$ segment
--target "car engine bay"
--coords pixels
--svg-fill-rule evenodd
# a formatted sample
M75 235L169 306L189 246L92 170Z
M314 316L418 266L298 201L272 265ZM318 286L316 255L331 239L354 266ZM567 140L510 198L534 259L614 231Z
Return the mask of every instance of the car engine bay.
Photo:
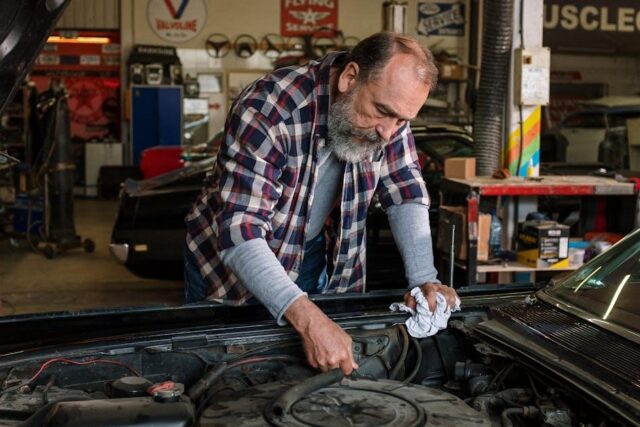
M612 426L623 425L611 419L582 395L476 336L474 326L488 320L489 313L482 309L452 314L448 329L434 336L418 340L409 336L399 315L382 317L375 321L354 320L342 325L353 338L353 351L360 368L349 377L336 370L321 374L307 366L299 339L291 329L270 326L256 334L256 326L205 335L193 332L169 338L130 340L116 344L103 344L56 352L54 357L31 356L0 369L0 426L191 426L312 426L456 426L460 425L495 426Z

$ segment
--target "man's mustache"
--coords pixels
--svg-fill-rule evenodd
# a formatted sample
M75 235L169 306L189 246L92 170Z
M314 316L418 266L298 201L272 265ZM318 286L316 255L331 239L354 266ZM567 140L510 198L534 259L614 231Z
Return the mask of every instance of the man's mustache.
M386 142L374 129L369 131L357 129L351 129L351 136L358 138L372 144L382 144Z

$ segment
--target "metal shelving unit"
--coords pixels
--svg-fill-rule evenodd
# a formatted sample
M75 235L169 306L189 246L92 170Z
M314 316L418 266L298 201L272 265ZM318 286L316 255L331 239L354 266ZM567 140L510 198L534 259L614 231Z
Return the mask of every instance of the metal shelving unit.
M501 273L523 272L534 273L538 271L563 271L572 270L577 267L571 267L563 269L542 269L530 267L516 262L505 262L498 264L479 264L477 259L478 239L478 221L480 210L480 200L482 196L518 197L525 196L636 196L635 184L628 182L619 182L611 178L588 176L543 176L532 178L513 177L506 179L496 179L489 177L478 177L471 179L463 179L443 178L441 185L441 205L452 205L459 204L452 201L455 197L463 196L466 202L467 220L466 235L467 252L465 261L457 260L455 264L466 271L468 285L477 284L477 277L478 273L496 272Z

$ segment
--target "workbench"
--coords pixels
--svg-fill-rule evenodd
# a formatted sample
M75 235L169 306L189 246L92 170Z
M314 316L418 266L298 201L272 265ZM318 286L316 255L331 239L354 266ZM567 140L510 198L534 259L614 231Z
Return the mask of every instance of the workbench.
M456 260L456 266L465 269L468 285L477 284L477 273L499 272L531 272L548 270L563 271L556 269L539 269L527 266L514 261L497 264L478 264L477 256L478 242L478 221L480 210L480 201L482 196L504 197L571 196L636 196L635 184L628 182L619 182L612 178L589 176L542 176L533 178L513 177L505 179L497 179L489 177L477 177L470 179L443 178L440 189L441 193L441 205L459 205L461 198L466 206L467 215L466 240L467 248L465 261Z

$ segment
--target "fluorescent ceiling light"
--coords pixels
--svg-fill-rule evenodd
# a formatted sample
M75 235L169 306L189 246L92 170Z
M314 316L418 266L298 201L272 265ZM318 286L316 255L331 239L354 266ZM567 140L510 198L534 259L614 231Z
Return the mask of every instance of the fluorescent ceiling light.
M112 40L108 37L91 37L81 36L72 38L68 38L57 36L49 36L47 42L50 43L69 43L92 44L109 44Z

